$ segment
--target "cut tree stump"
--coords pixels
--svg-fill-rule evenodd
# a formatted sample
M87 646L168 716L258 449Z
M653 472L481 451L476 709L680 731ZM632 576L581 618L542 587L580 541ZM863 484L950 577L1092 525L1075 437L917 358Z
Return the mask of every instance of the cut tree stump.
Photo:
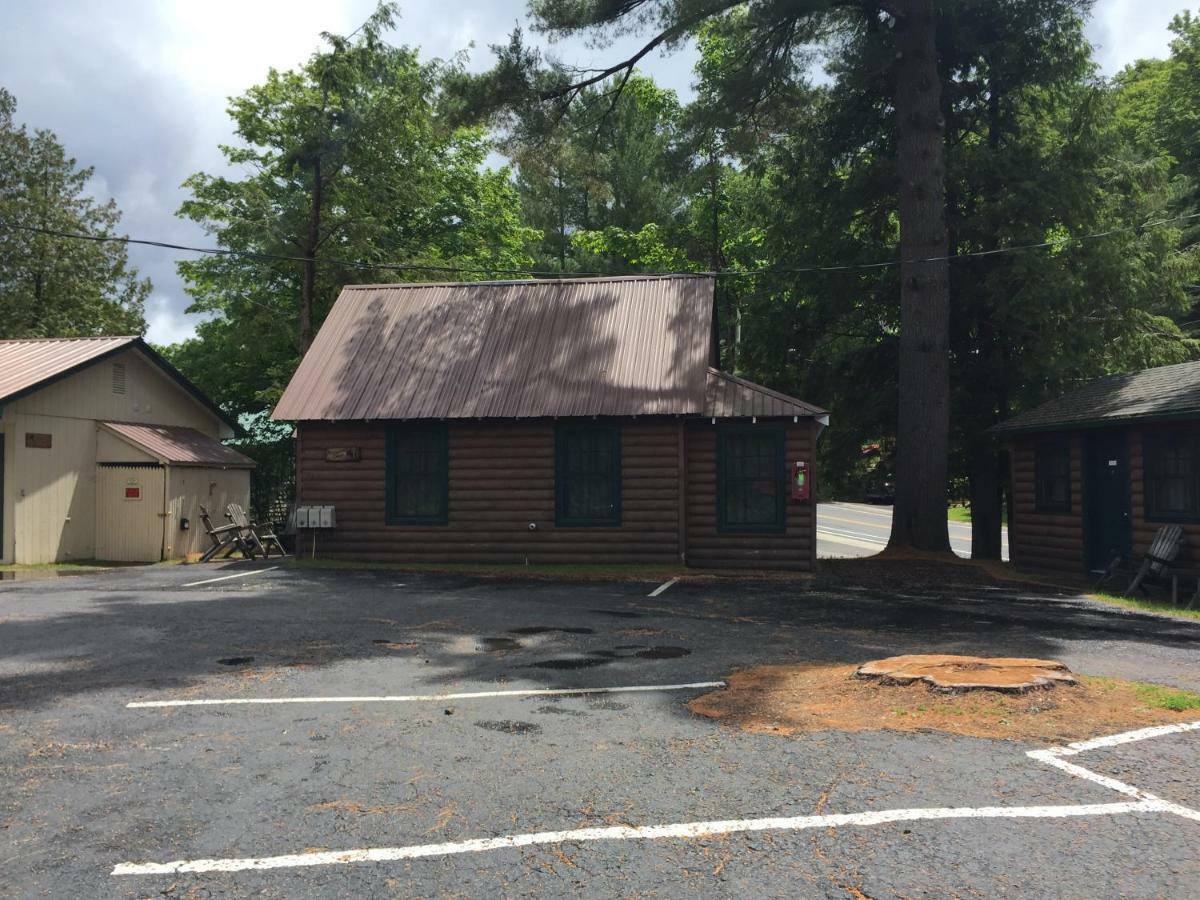
M861 678L876 679L882 684L905 685L922 679L936 689L949 692L976 690L991 690L1009 693L1023 693L1030 690L1051 688L1059 684L1077 684L1076 679L1063 663L1057 661L1023 658L995 658L948 655L904 655L865 663L856 670L855 675Z

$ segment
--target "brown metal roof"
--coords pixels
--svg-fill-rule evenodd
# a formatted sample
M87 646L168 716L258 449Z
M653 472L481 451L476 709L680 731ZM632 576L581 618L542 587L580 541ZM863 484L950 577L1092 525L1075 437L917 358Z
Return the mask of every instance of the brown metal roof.
M680 414L701 414L704 408L713 290L712 279L701 276L640 277L476 283L357 286L344 289L272 415L279 420L342 420Z
M81 368L98 359L139 342L139 337L119 337L21 339L0 341L0 401L28 392L32 388Z
M707 371L704 415L709 417L726 418L800 416L808 417L825 415L825 410L797 399L711 367Z
M244 455L193 429L186 427L103 422L104 427L162 462L175 465L229 468L255 468L255 462Z

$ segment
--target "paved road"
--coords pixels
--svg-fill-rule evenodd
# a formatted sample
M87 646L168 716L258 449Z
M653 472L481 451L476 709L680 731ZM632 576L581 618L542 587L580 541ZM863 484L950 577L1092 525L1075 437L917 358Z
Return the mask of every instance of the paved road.
M556 582L374 572L329 572L239 565L159 568L0 586L0 894L16 897L380 897L489 896L911 897L916 896L1181 897L1200 885L1200 824L1027 757L1028 744L934 733L826 732L790 737L747 733L690 715L683 704L703 688L563 696L502 696L512 690L694 685L754 663L853 660L917 650L1059 657L1078 671L1199 687L1200 625L1121 611L1076 598L959 584L963 573L921 584L719 582L678 584L650 599L653 584ZM1200 731L1073 756L1074 761L1193 809L1200 800ZM341 701L128 708L131 700L288 700L344 697ZM432 702L394 698L449 692L474 694ZM1020 819L993 811L1034 810Z
M818 557L823 558L869 557L885 548L890 531L892 509L888 506L837 502L818 504ZM952 548L960 557L969 558L971 547L971 524L951 521L948 523ZM1002 558L1008 560L1008 533L1005 527L1002 532Z

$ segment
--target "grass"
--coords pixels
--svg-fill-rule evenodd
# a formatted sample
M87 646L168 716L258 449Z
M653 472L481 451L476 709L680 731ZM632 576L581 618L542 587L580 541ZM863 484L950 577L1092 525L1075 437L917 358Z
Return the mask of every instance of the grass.
M1088 594L1092 599L1133 610L1165 614L1200 621L1200 609L1184 609L1173 605L1168 602L1136 598L1110 593L1099 592Z
M695 573L678 566L664 565L641 565L637 564L617 565L546 564L534 565L506 564L418 563L394 563L364 562L349 560L305 559L297 557L291 564L302 569L429 572L480 575L511 575L584 578L588 577L623 578L634 580L665 579Z
M965 505L953 505L948 508L947 513L948 520L954 522L971 523L971 516L969 506Z
M1195 709L1200 709L1200 693L1186 690L1166 687L1161 685L1146 683L1137 683L1136 690L1138 697L1149 706L1179 712Z

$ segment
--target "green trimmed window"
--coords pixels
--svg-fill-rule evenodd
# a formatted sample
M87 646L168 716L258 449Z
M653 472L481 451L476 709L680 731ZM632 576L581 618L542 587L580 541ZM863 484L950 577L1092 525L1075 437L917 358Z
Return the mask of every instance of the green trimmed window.
M1146 515L1148 519L1167 521L1200 521L1200 433L1170 432L1159 434L1147 434L1144 439Z
M758 533L783 532L786 527L786 507L788 484L785 460L785 432L783 428L769 425L721 427L717 433L717 514L719 531Z
M1071 508L1071 450L1069 441L1065 440L1041 442L1037 447L1035 453L1035 509L1039 512L1069 512Z
M448 445L446 428L441 423L395 424L388 429L386 444L386 520L388 524L446 524L448 520Z
M556 525L566 527L619 526L621 519L621 484L620 429L616 424L560 424L556 429L556 498Z

